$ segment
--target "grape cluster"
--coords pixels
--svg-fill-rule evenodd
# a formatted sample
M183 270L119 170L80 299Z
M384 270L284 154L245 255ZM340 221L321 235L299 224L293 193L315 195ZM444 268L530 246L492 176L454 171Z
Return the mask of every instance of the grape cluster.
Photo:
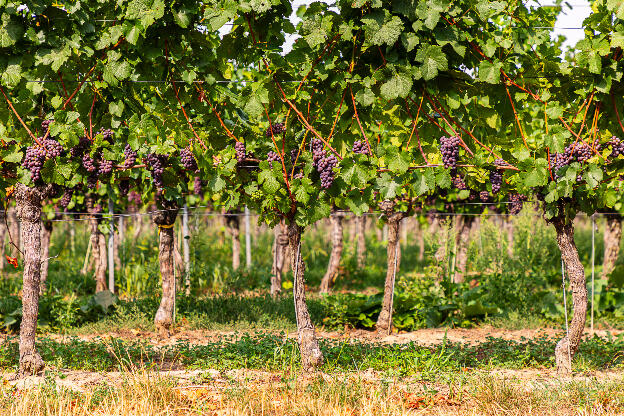
M581 163L585 162L592 157L592 150L589 145L581 141L580 143L572 144L566 147L562 153L555 153L552 163L555 179L560 179L559 170L571 164L572 162L577 161Z
M89 154L84 154L82 158L82 162L83 166L89 173L93 173L97 171L97 165L96 161L92 158L91 158Z
M32 145L34 146L29 146L26 150L25 157L22 163L23 167L31 172L31 177L34 182L41 180L41 171L43 167L45 160L46 156L46 152L44 148L37 145Z
M369 154L367 145L363 142L359 140L356 140L353 145L352 148L352 152L356 154L362 154L367 155Z
M154 185L159 188L163 188L164 184L162 176L164 172L165 166L168 160L167 155L149 153L145 159L145 161L148 166L148 168L151 172Z
M97 186L98 181L98 177L96 174L92 174L87 177L87 187L90 189L95 189Z
M266 137L270 137L274 135L278 135L284 132L285 131L285 127L283 123L274 123L269 126L265 133Z
M137 206L141 204L141 198L140 194L135 191L130 191L128 195L128 201L133 204L137 205Z
M44 136L46 134L49 129L50 124L54 121L50 119L45 119L47 120L42 121L41 125L43 132Z
M290 151L290 155L291 163L294 165L297 159L297 157L299 153L299 149L295 148L297 149L293 149Z
M194 178L193 185L193 191L195 195L200 196L202 195L202 188L203 184L201 179L199 176L195 176Z
M103 159L99 162L98 167L98 175L107 175L111 173L113 169L113 161Z
M70 149L70 156L73 158L80 157L84 154L86 150L90 149L91 145L91 142L87 137L83 136L79 138L79 143L75 146Z
M316 168L320 175L321 183L321 188L326 189L330 188L334 180L334 173L333 168L337 166L338 160L334 155L330 155L322 158L317 162Z
M246 158L246 148L244 143L239 141L237 141L234 146L235 148L235 153L238 163L242 163Z
M112 143L113 135L113 131L110 129L100 129L97 134L99 135L101 134L102 135L104 140L109 141L107 142Z
M259 201L262 199L263 195L261 191L260 190L256 190L250 194L250 198L254 201Z
M323 149L323 143L318 139L313 139L311 142L311 149L313 156L313 165L316 169L318 163L321 159L325 157L325 152Z
M571 151L573 156L581 163L585 162L592 157L592 150L588 144L581 142L582 143L577 143Z
M273 151L269 151L267 154L267 161L268 161L270 166L272 167L272 162L280 160L280 159L279 155L275 152Z
M123 179L119 182L118 186L119 192L121 196L123 196L127 195L130 189L131 185L130 181L127 179Z
M65 210L70 203L74 192L74 188L66 188L60 200L60 206Z
M611 155L612 157L616 157L620 155L624 155L624 141L615 136L613 136L610 141L609 143L612 147L612 151Z
M54 158L60 156L63 150L62 145L57 141L53 139L48 138L44 140L40 138L46 153L46 158Z
M135 165L137 157L137 152L133 150L130 144L126 144L125 148L124 149L124 153L125 159L123 167L125 169L129 169L133 167Z
M463 179L459 176L455 176L452 181L455 188L459 190L465 190L468 188L467 187Z
M293 176L294 179L300 179L300 180L304 178L304 174L303 171L299 170Z
M440 138L440 150L442 154L442 160L445 167L454 170L456 169L458 158L459 160L459 150L460 138L457 136L446 137L444 136Z
M198 168L196 160L190 148L186 147L186 148L181 149L180 153L182 166L187 170L192 171L194 172L198 170Z
M523 204L527 199L526 195L518 194L512 194L509 198L510 203L509 212L513 215L517 215L522 210L523 206Z
M481 191L479 194L479 198L481 202L489 202L490 200L490 196L488 191Z
M494 162L494 165L498 167L507 167L511 165L501 158L497 158Z
M492 170L494 171L491 171L489 177L492 187L492 193L495 194L499 192L501 188L502 184L503 175L500 171L496 170Z

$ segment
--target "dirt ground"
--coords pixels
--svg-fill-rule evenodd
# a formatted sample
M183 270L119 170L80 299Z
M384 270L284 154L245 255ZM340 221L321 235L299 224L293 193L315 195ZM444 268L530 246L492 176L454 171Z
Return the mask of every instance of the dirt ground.
M395 344L414 342L418 344L428 346L442 343L445 337L448 342L473 344L483 342L489 337L518 341L540 337L558 338L563 336L563 331L550 328L510 330L484 326L470 329L450 328L423 329L411 332L399 333L394 333L390 335L380 335L373 331L359 330L349 330L342 332L318 332L319 337L338 340L357 340L363 342L373 342ZM162 339L154 331L128 330L112 331L105 334L94 334L82 335L75 337L85 341L91 341L98 338L106 339L113 338L131 341L138 341L147 342L155 346L162 346L173 345L183 340L191 344L204 345L226 337L234 339L249 332L237 331L238 332L229 331L188 330L182 328L177 330L172 337ZM595 330L594 335L605 338L609 333L614 336L624 333L624 330ZM57 334L45 334L46 337L61 342L69 337ZM585 332L586 337L592 335L588 328ZM289 337L296 338L296 333L288 333Z

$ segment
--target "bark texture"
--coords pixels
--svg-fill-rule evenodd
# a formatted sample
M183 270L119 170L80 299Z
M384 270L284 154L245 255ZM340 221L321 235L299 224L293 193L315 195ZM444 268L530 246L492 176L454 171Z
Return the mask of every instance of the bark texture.
M288 237L285 223L283 221L274 227L274 238L272 251L273 257L273 262L271 274L271 296L275 298L281 293L282 287L282 277L287 260Z
M240 266L240 253L241 249L240 240L240 224L239 217L237 212L233 213L230 213L231 215L226 214L226 225L229 233L232 239L232 269L237 270Z
M310 316L306 302L305 289L305 265L300 250L300 245L302 232L302 228L292 221L288 226L287 230L291 256L291 262L294 273L293 292L298 331L298 340L303 370L306 371L311 371L322 365L324 358L319 346L315 332L315 328Z
M456 269L453 278L453 283L462 283L465 281L465 277L467 261L468 248L472 229L476 218L472 216L464 216L462 217L457 217L457 230L455 242L456 244Z
M602 273L602 277L605 278L614 270L616 262L618 258L622 233L622 217L618 214L611 214L606 216L606 220L604 234L604 253Z
M53 228L53 224L51 220L42 221L41 234L41 257L40 288L40 293L44 292L46 288L46 283L48 274L49 260L49 251L50 245L51 235Z
M399 238L400 224L406 213L393 211L394 205L389 203L381 206L387 218L387 270L384 287L384 294L382 304L382 308L376 324L376 329L380 332L385 332L390 333L392 329L392 323L393 303L395 280L399 265L399 248L400 243Z
M20 329L19 354L19 366L17 377L24 377L40 373L45 367L43 360L36 350L35 345L36 325L37 327L40 276L41 266L41 203L46 195L46 189L41 187L30 188L18 182L15 189L15 195L23 245L24 260L22 303L22 319Z
M330 235L332 247L327 270L321 281L320 288L320 293L329 293L338 275L340 263L342 257L343 245L343 214L334 212L330 217L331 228Z
M559 375L569 375L572 371L572 366L571 361L578 349L583 333L585 325L587 308L587 292L584 268L579 258L578 251L574 241L574 229L572 223L556 217L552 222L555 228L557 236L557 241L565 268L566 274L570 282L570 287L572 294L573 309L571 322L569 326L569 337L567 335L558 342L555 349L555 356L557 371Z
M366 241L365 237L366 221L366 216L359 216L355 218L355 229L357 248L356 252L357 266L361 269L365 267L366 261Z
M175 222L179 208L174 201L168 201L158 198L158 210L153 216L153 220L159 229L159 264L162 281L162 296L160 305L155 316L154 322L159 336L164 337L170 337L172 329L176 290L175 286L174 263L174 232L173 225Z

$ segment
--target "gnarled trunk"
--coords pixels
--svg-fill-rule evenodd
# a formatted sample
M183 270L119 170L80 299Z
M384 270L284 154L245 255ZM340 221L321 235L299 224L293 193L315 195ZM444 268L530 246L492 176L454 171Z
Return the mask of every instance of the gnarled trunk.
M229 234L230 233L232 240L232 269L237 270L240 266L240 223L238 213L231 213L230 215L226 214L226 223Z
M94 278L96 282L96 293L102 291L107 290L107 282L106 278L107 264L106 238L103 233L99 230L99 225L101 221L101 206L95 203L95 197L90 193L86 198L87 209L90 215L89 220L91 247L91 254L93 259L94 269Z
M331 228L330 235L332 247L327 270L321 281L320 288L320 293L328 293L333 285L338 274L343 248L343 215L340 213L332 213L331 218L330 216Z
M365 236L366 222L366 218L364 215L355 217L355 230L357 247L356 251L357 267L361 269L365 267L366 259L366 241Z
M46 283L48 274L49 260L49 251L52 229L53 231L53 224L51 220L47 220L42 222L41 233L41 261L40 284L40 292L41 294L45 291L46 287Z
M40 276L41 266L41 203L45 196L46 192L45 188L40 187L30 188L18 182L15 189L15 195L23 245L24 263L22 301L22 319L20 329L18 378L40 373L45 367L43 360L36 350L35 345L36 325L37 327Z
M584 268L580 260L577 248L574 241L574 231L573 224L560 218L556 218L551 221L555 228L557 236L557 241L565 268L566 274L570 282L570 289L572 293L573 310L573 314L571 322L569 326L569 334L560 340L556 346L555 351L556 366L558 374L565 375L571 374L572 370L571 360L578 349L583 333L586 319L587 305L587 292Z
M305 293L305 265L302 258L301 249L301 238L303 229L293 221L288 224L287 230L291 256L291 262L294 275L293 286L293 292L298 331L298 340L303 370L311 371L323 364L323 355L320 349L313 324L307 307Z
M606 220L604 234L604 253L602 273L602 277L605 278L614 270L616 262L618 258L622 233L622 217L618 214L610 214L606 216Z
M274 298L278 296L281 292L282 286L282 276L284 272L284 268L287 261L287 250L289 242L285 223L282 221L274 227L274 238L272 250L273 258L273 262L271 274L271 296Z
M157 212L153 216L153 220L159 229L159 264L162 282L162 296L160 305L156 313L154 321L159 336L166 337L170 336L173 323L173 317L175 305L175 297L176 293L174 269L174 231L173 226L175 222L179 208L174 201L167 201L157 196L158 208Z
M406 214L398 211L387 215L387 270L384 288L384 294L381 311L376 324L377 331L390 333L392 329L392 323L393 303L395 280L399 264L399 235L400 223Z
M457 217L457 232L455 241L456 247L456 268L453 278L453 283L462 283L465 279L467 261L468 245L472 229L475 219L475 217L468 215L469 216Z

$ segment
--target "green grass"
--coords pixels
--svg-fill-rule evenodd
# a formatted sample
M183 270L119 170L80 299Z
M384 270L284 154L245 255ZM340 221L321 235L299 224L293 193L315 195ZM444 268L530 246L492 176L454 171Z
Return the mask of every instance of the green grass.
M157 348L147 342L98 339L83 341L71 336L62 342L44 338L39 339L37 347L43 358L51 366L58 369L97 371L108 371L137 366L151 368L178 366L183 368L228 370L233 369L255 369L271 371L298 371L300 365L297 340L284 334L244 333L221 337L217 340L200 345L181 341L176 344ZM529 340L514 341L492 338L474 345L451 343L444 343L434 346L422 346L413 342L402 344L383 344L354 341L321 340L321 347L325 356L325 363L321 370L329 373L338 372L355 372L370 369L392 376L404 377L417 374L424 378L430 378L441 372L455 372L466 368L475 370L501 368L515 369L532 368L554 368L553 352L557 340L541 337ZM585 339L575 357L574 368L578 372L622 368L624 364L624 335L616 338L605 339L596 337ZM18 363L18 352L16 339L11 339L0 346L0 369L15 369Z

